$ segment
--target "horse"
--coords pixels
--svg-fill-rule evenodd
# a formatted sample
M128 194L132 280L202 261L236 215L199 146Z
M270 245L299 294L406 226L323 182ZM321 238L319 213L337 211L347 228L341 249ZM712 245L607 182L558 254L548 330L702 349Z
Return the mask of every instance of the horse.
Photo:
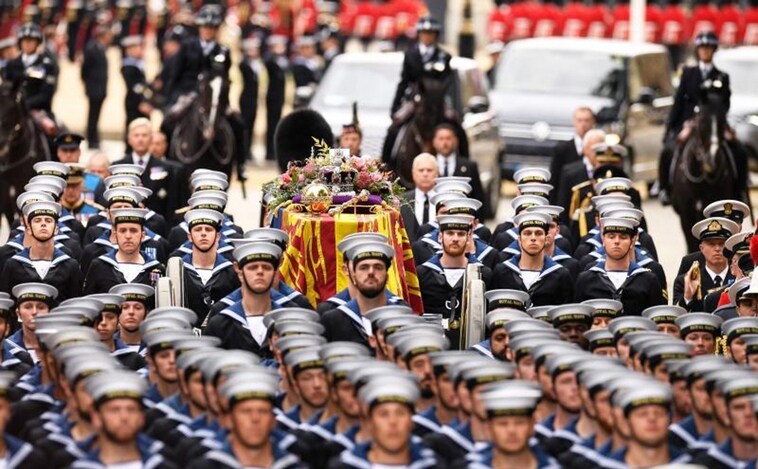
M744 198L738 187L739 174L735 152L739 146L739 142L726 142L725 135L727 125L725 104L720 89L720 81L717 79L704 84L700 101L690 133L677 151L672 164L672 188L671 203L680 218L681 227L686 237L689 253L698 250L698 240L693 237L690 232L692 225L703 219L702 210L709 204L719 200Z
M51 159L50 151L46 137L36 126L26 104L20 82L2 82L0 86L0 178L3 182L0 186L0 216L4 215L9 224L13 221L15 210L15 198L22 192L26 183L34 174L33 166L36 162Z
M419 81L411 104L404 105L413 107L413 112L410 119L404 119L400 122L395 118L387 133L383 147L383 161L394 168L402 184L408 187L414 187L411 173L413 160L419 153L426 152L435 153L432 144L435 128L442 123L452 124L458 131L460 149L463 153L463 147L466 143L465 136L454 110L450 109L446 102L446 95L451 85L453 75L449 75L446 79L440 79L426 76Z
M183 111L178 111L178 117L171 135L170 158L180 162L184 165L188 174L198 168L206 168L224 172L227 176L231 175L233 163L238 151L235 135L230 120L225 114L228 105L225 101L228 94L229 85L228 80L219 75L207 74L200 78L199 92L179 99L178 108L185 107Z

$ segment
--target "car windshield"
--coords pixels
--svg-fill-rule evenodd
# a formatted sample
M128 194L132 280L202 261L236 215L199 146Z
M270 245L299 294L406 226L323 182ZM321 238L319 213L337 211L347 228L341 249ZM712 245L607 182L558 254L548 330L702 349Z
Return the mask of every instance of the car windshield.
M601 52L528 49L512 49L506 51L499 66L496 81L496 89L505 92L554 93L604 97L618 100L623 98L625 84L624 59L620 57Z
M716 60L716 65L729 74L730 82L730 87L733 94L744 95L758 96L758 80L755 79L758 77L758 60Z
M360 64L337 62L332 64L327 74L321 83L314 99L313 108L320 109L330 107L343 107L350 106L353 101L357 101L361 109L389 110L400 78L400 63L380 63Z

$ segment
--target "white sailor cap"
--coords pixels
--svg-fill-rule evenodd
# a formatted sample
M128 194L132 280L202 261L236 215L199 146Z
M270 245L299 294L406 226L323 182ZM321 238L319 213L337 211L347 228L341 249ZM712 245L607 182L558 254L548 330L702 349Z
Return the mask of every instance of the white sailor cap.
M648 379L645 386L632 386L626 387L624 392L614 394L614 405L622 409L627 417L634 409L649 405L659 405L669 410L673 397L671 387L652 379Z
M595 309L592 305L578 303L580 304L569 304L557 306L549 310L548 313L555 328L559 328L563 325L569 323L583 323L588 325L592 324L593 317Z
M41 191L27 191L20 194L16 199L16 203L18 210L22 211L24 206L29 203L41 201L55 202L55 199L50 193Z
M405 405L412 409L420 396L420 392L417 384L412 377L404 377L405 374L397 373L391 374L385 378L369 380L366 384L362 386L358 392L358 399L370 408L387 403L397 403Z
M293 376L297 376L300 372L310 369L325 369L325 362L320 355L320 346L310 346L291 351L285 358L284 361L286 365L291 371Z
M270 327L281 321L306 321L315 322L319 321L320 316L317 312L312 310L298 307L290 307L277 309L265 314L263 318L263 323L266 328Z
M450 230L468 231L471 230L474 222L474 216L470 215L459 214L457 215L440 215L436 218L439 225L439 231L442 232Z
M539 196L535 195L521 195L511 200L511 206L515 211L516 214L518 214L524 210L531 207L538 206L542 206L549 205L549 201L544 197Z
M371 351L365 346L359 343L346 341L338 341L334 342L331 342L321 347L319 353L321 358L328 364L333 361L371 356Z
M727 337L727 345L731 345L731 342L735 339L750 334L758 334L758 317L736 317L725 321L721 326L722 333Z
M141 401L148 387L146 382L143 378L131 371L106 371L89 376L85 380L85 388L88 394L92 397L96 407L106 401L116 399L127 398Z
M434 189L435 193L441 193L450 192L457 193L460 195L467 195L471 193L472 187L469 182L471 178L455 178L450 177L446 178L439 178L435 179L435 184Z
M104 185L106 189L112 189L122 187L140 187L141 183L140 176L134 174L126 173L118 174L112 175L104 179Z
M582 350L578 350L574 352L569 352L550 355L545 361L545 367L553 379L565 372L574 371L574 366L578 363L596 357Z
M261 261L268 262L274 265L275 267L279 265L280 259L282 255L282 249L273 243L261 241L255 241L246 243L240 245L234 249L233 254L235 260L241 268L250 262Z
M596 182L595 187L596 193L600 195L607 195L613 193L620 193L627 194L632 187L632 182L629 178L615 177L609 177Z
M124 301L133 301L140 302L144 304L148 303L149 299L155 295L155 291L152 286L135 283L126 283L113 286L108 292L108 293L120 295L124 297Z
M146 320L151 319L149 320L160 318L172 318L192 324L196 323L198 320L197 314L189 308L176 306L167 306L153 309L147 316Z
M228 177L225 172L204 168L197 168L192 172L190 176L190 180L192 180L203 177L214 177L218 179L227 179L228 181Z
M548 331L549 333L558 332L553 328L551 323L531 317L523 319L515 319L510 321L504 325L504 328L509 335L511 337L525 333L532 333ZM552 308L553 306L548 307Z
M203 349L207 350L216 348L220 346L222 342L220 338L213 336L195 336L193 335L186 338L178 338L173 341L173 347L176 352L177 361L180 355L199 349Z
M589 341L589 351L592 352L600 348L609 347L615 347L614 337L610 330L606 328L590 329L582 334Z
M200 365L201 360L218 352L224 351L211 346L202 345L183 352L176 357L176 368L184 373L184 376L187 377L196 371L200 371Z
M149 353L154 354L162 350L166 350L173 349L173 343L177 340L181 340L193 337L194 334L189 329L183 330L165 328L152 330L140 327L140 330L142 334L142 339ZM147 324L150 322L146 320L141 325Z
M337 245L339 251L344 255L352 248L366 242L376 242L386 244L389 242L388 238L384 235L379 233L365 232L359 232L345 236Z
M506 380L513 379L516 374L516 367L514 364L490 359L480 362L459 362L453 367L457 368L459 364L463 367L460 371L457 380L464 381L468 389L470 390L477 386Z
M411 325L425 324L423 318L414 314L406 314L400 315L396 314L390 315L385 315L376 319L376 321L371 323L375 331L382 331L386 341L389 341L391 336L405 327Z
M218 230L220 229L223 221L223 215L218 211L206 209L191 209L185 213L184 219L190 229L198 225L209 225Z
M92 327L77 326L63 329L44 338L45 344L48 350L53 351L61 347L66 347L76 343L94 343L100 340L98 332Z
M246 368L244 373L236 374L231 374L228 381L219 386L218 393L229 402L230 407L234 406L238 403L248 400L255 399L269 401L273 403L278 393L278 383L274 376L267 372L261 367L261 371L254 371Z
M720 331L720 327L723 321L721 317L708 313L692 312L694 313L688 313L676 319L675 323L680 329L680 335L683 339L689 334L693 332L707 332L713 335L714 337L719 335Z
M34 170L37 175L47 175L57 177L65 180L70 170L70 167L63 163L58 162L54 161L42 161L34 164L33 167Z
M15 285L11 291L12 295L18 304L25 301L40 301L48 304L52 304L59 294L58 290L53 286L42 283L31 282Z
M502 327L509 321L517 319L529 319L530 317L527 313L521 310L506 308L502 308L488 312L485 318L486 328L490 333L494 330Z
M65 367L64 374L67 380L72 386L76 384L81 380L102 372L107 372L113 370L118 370L122 367L119 361L108 354L107 349L99 353L92 349L83 349L79 350L80 353L87 352L87 356L76 356L65 359ZM95 344L100 345L100 343Z
M324 327L320 322L314 321L292 320L281 320L274 323L273 327L277 334L282 337L305 334L316 335L322 335L324 332Z
M384 260L389 265L395 257L395 251L390 245L383 243L373 241L371 242L365 242L351 248L348 252L344 253L354 264L366 259L375 259Z
M596 211L601 212L604 210L604 206L611 204L620 204L625 205L629 207L633 207L630 196L625 194L610 194L608 195L599 195L591 197L591 202Z
M642 353L649 368L654 371L660 364L668 360L683 359L690 359L692 351L692 345L680 340L668 341L654 342L643 345L643 349Z
M549 317L548 312L552 307L551 305L544 305L542 306L533 306L528 308L527 312L532 318L548 323L552 323Z
M113 226L124 223L136 223L142 225L144 224L149 211L143 208L130 208L128 209L117 209L111 211L112 220Z
M635 331L657 331L656 323L650 319L637 316L622 316L611 320L608 324L608 329L613 333L614 337L617 341L628 333Z
M48 175L39 175L29 178L28 185L40 184L44 186L48 186L56 188L53 193L61 194L67 184L65 179L56 176Z
M256 228L245 232L242 239L249 240L256 240L272 242L280 247L284 252L289 242L289 234L285 231L280 229L265 227L261 228Z
M593 317L601 317L614 318L618 316L623 309L623 305L620 301L609 299L593 299L584 301L580 304L588 305L594 308Z
M457 198L445 201L444 205L446 209L446 215L467 215L476 216L477 212L483 205L481 201L474 199L463 197Z
M260 357L254 353L244 350L229 350L222 349L209 353L200 359L197 365L203 376L204 381L210 383L217 384L217 378L223 373L230 373L241 368L254 366L260 364Z
M411 336L402 338L394 344L397 353L404 358L406 362L417 356L448 349L450 345L449 341L444 335L440 334L430 333L418 331L419 332L412 332Z
M523 380L512 380L497 382L485 385L484 390L481 394L481 399L487 414L488 419L506 416L530 416L534 414L536 408L542 397L542 390L532 382Z
M617 218L605 217L600 219L600 223L603 234L614 233L625 234L631 236L635 236L638 232L638 221L627 218Z
M126 300L122 295L107 293L98 293L96 294L90 294L85 298L93 299L99 301L103 304L101 311L104 312L109 312L119 314L121 311L121 304Z
M339 357L339 359L326 359L326 364L325 366L328 374L332 376L333 383L335 382L348 379L348 377L352 371L360 368L364 368L367 366L371 366L377 361L369 356L358 355L353 357ZM355 345L358 344L350 342Z
M530 212L545 213L551 216L552 220L557 223L559 219L560 214L564 211L564 208L556 205L542 205L540 206L535 206L529 207L525 210L529 213Z
M551 178L551 173L547 168L537 167L524 167L513 173L513 180L520 185L522 184L537 183L545 184L549 182Z
M432 352L428 354L429 359L432 365L435 375L438 376L448 372L449 367L457 363L478 358L482 356L478 353L470 350L445 350L447 351Z
M712 203L705 207L703 211L703 216L707 218L714 217L720 217L727 218L741 224L744 218L748 217L750 213L749 207L743 202L736 200L721 200Z
M738 224L730 219L718 217L711 217L700 221L694 225L691 230L691 234L697 239L701 240L710 239L727 239L734 234L739 233L740 228Z
M683 315L687 314L687 310L677 305L660 305L647 308L643 310L641 316L652 320L657 324L675 324L677 319Z
M277 339L275 346L278 351L285 357L291 352L301 348L313 346L320 346L326 343L326 339L322 336L312 335L297 335L293 336L285 337Z
M131 205L134 207L138 207L140 203L144 200L143 194L134 187L119 187L106 190L103 195L107 201L109 206L115 203L123 202Z
M226 192L215 190L205 190L194 194L189 198L188 203L191 208L195 209L199 208L206 209L210 209L219 211L223 211L228 201L228 196Z
M193 192L206 191L204 190L224 191L229 187L229 183L226 177L221 178L211 174L203 175L193 178L190 182Z
M534 211L528 211L520 213L513 218L513 223L520 230L527 228L541 228L547 233L548 230L553 221L552 217L548 214Z
M139 165L133 164L114 164L109 167L109 171L112 176L123 175L132 175L140 177L144 171L144 167Z
M544 183L527 183L523 184L517 184L518 193L521 195L533 195L548 198L551 192L555 188L552 185Z
M508 289L497 289L493 290L485 291L485 298L487 302L487 308L489 312L500 308L512 308L524 311L526 310L530 303L530 297L529 293L520 290Z
M55 202L43 201L37 201L26 204L23 208L23 212L24 218L28 221L39 216L48 216L57 219L59 218L62 210L61 205Z
M374 308L366 312L364 316L366 318L370 321L372 325L385 318L394 317L401 317L416 316L412 309L406 305L396 304L394 305L388 305Z
M645 214L641 210L631 207L619 207L614 204L611 205L603 205L602 207L603 211L600 213L601 217L618 218L629 219L635 221L638 226Z
M752 396L758 396L758 375L742 372L735 372L734 379L725 380L719 382L719 389L723 395L727 402L739 397Z

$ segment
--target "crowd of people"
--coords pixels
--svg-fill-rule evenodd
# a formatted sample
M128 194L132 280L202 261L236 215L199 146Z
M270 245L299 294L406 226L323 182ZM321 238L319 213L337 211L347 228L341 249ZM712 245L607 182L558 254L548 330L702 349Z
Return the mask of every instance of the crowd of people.
M150 120L137 114L126 126L127 154L113 162L102 152L80 163L83 136L63 131L54 138L55 159L34 163L34 175L18 196L10 240L0 247L0 466L19 468L389 468L639 468L685 463L707 468L754 469L758 455L758 279L751 278L758 256L751 207L739 200L719 200L703 208L703 218L690 229L698 248L682 258L671 292L655 241L647 228L640 194L625 171L626 147L608 142L589 107L578 107L573 114L574 137L557 147L551 168L524 167L514 174L517 191L506 214L487 227L478 165L466 153L454 126L442 123L434 131L430 152L413 158L412 183L399 210L412 252L423 306L415 311L387 285L391 270L404 268L387 237L377 232L342 233L338 247L341 265L323 265L330 275L344 275L347 287L315 303L281 279L279 272L290 249L290 233L269 226L243 231L237 223L250 213L228 213L229 175L204 168L189 171L166 157L167 133L154 131ZM222 74L230 69L229 51L216 41L221 15L212 7L196 14L197 35L179 41L169 102L197 89L198 74L217 67ZM21 56L5 65L5 73L22 73L26 97L43 96L55 85L40 28L30 24L19 28ZM482 342L465 345L460 332L470 326L466 271L476 271L485 287ZM438 60L438 24L423 18L418 29L425 38L408 56L424 65ZM158 284L176 258L181 259L182 305L167 306ZM357 121L345 126L336 145L361 158L361 128ZM141 42L125 35L125 61L138 71ZM697 49L715 48L710 35ZM695 103L683 100L685 115ZM43 67L42 77L27 72Z

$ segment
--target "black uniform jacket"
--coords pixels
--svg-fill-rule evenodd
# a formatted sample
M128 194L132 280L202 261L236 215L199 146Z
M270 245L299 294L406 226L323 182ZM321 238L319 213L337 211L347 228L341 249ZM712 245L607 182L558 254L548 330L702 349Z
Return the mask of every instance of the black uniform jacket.
M704 80L701 70L698 65L683 68L679 86L675 95L674 103L671 110L667 124L667 130L678 133L682 128L684 122L693 117L695 113L695 107L699 104L701 93L701 86ZM722 83L722 99L726 107L725 111L729 111L731 94L729 75L718 69L713 65L706 78L713 80L718 78Z
M623 305L623 316L640 316L644 309L654 306L667 304L667 291L661 287L657 278L650 270L633 263L629 266L628 277L618 290L609 278L605 268L605 262L601 261L588 270L581 273L576 281L575 301L580 302L591 299L612 299L620 301Z
M689 311L704 311L704 300L709 293L716 290L720 286L715 284L713 280L707 272L705 262L702 262L699 267L701 283L700 290L700 298L694 298L688 303L685 302L684 295L685 284L684 279L685 274L678 275L674 281L673 292L674 296L673 300L674 304L684 307ZM734 278L733 274L727 269L727 273L722 281L722 285L733 282Z
M81 292L81 275L78 262L60 250L55 249L49 269L45 277L41 278L35 269L29 256L29 249L25 248L6 262L0 277L0 290L10 294L13 287L18 284L32 282L44 283L54 287L58 290L57 302L74 297L78 297Z
M450 67L451 55L436 45L429 58L425 61L417 44L405 52L400 81L397 88L393 101L391 110L393 114L398 110L409 86L418 82L429 68L435 67L436 63L441 65L443 76L440 77L441 81L453 72Z
M147 254L142 251L142 256L145 261L139 274L130 282L127 281L122 273L119 269L119 264L115 258L117 250L114 250L109 253L100 256L91 263L85 278L83 290L85 295L96 293L107 293L113 286L125 283L137 283L154 286L160 276L164 275L165 271L165 267L158 261L152 258Z
M204 284L192 263L192 254L183 256L184 266L185 294L185 306L197 313L198 323L194 326L199 327L207 316L212 305L240 287L240 282L231 262L222 256L217 254L215 264L210 277Z
M37 54L36 58L27 68L24 64L21 56L9 61L4 69L5 79L10 82L22 81L25 94L27 108L34 110L38 109L50 112L54 93L56 88L59 69L56 61L52 54L46 51Z
M519 266L521 254L498 264L493 272L491 289L512 289L524 291L530 294L532 306L559 305L571 302L573 297L573 283L570 272L558 263L549 257L545 257L543 267L536 281L528 289L524 284Z

